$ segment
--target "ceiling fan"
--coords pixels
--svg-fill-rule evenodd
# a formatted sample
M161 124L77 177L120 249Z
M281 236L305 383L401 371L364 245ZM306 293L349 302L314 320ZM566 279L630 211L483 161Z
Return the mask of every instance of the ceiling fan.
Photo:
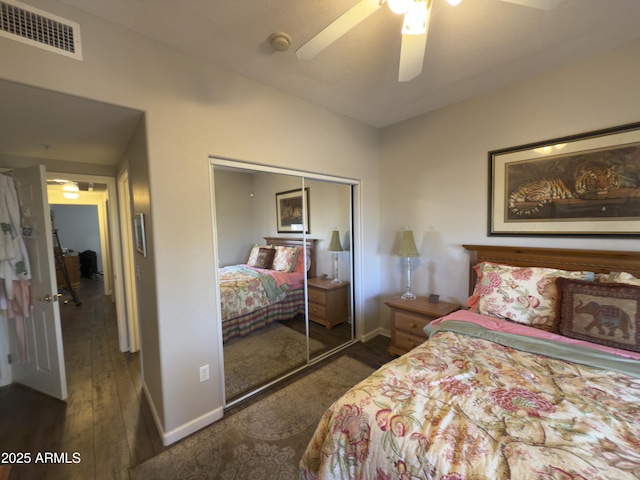
M347 32L387 3L393 12L404 15L398 78L398 82L406 82L418 76L422 71L424 55L433 0L361 0L295 51L297 58L308 60L313 58ZM551 10L564 0L498 0L503 2L516 4L538 9ZM456 7L462 0L445 0L451 5Z

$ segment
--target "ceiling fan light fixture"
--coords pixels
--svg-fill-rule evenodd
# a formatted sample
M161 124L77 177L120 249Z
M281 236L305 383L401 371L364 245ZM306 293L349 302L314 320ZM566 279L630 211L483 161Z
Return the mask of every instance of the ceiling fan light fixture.
M454 7L460 4L462 0L446 0L448 4Z
M419 1L417 2L412 2L405 14L403 26L402 30L402 34L417 35L421 35L427 33L427 24L429 12L428 10L426 1Z
M394 13L399 14L405 14L409 8L411 3L413 3L413 0L387 0L389 7Z

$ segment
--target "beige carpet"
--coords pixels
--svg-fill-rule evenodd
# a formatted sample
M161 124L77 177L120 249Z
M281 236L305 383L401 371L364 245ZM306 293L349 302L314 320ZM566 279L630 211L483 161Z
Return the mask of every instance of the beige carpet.
M241 411L210 426L139 466L131 472L131 480L201 480L212 479L235 480L293 480L299 477L298 467L299 461L324 411L343 393L373 372L372 368L345 356L332 361L326 365Z
M236 338L224 345L225 378L226 398L230 400L259 387L306 363L307 358L306 347L306 337L300 333L279 323L274 323L245 337ZM310 339L309 345L311 353L317 352L326 346L316 340Z

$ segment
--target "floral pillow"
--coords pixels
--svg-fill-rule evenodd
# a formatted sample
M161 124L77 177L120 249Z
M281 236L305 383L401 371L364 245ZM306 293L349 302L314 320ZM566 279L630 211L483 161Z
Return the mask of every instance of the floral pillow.
M274 250L274 247L270 245L262 246L255 244L252 248L247 263L248 265L257 267L256 263L258 262L258 257L260 254L261 249L269 249ZM263 267L266 268L271 268L269 267ZM262 268L261 266L257 268ZM265 255L265 253L262 254Z
M540 267L517 267L484 262L475 266L478 278L473 295L465 302L473 312L509 320L548 331L557 331L557 311L558 292L555 280L559 277L587 280L593 280L593 272L576 272Z
M636 352L640 352L640 287L618 283L592 283L566 279L561 279L558 284L561 292L559 330L562 335L595 343Z
M277 246L275 248L275 255L273 260L272 269L275 270L289 273L294 271L298 257L299 248L295 247Z
M258 254L255 261L250 265L257 268L266 269L271 269L275 253L275 249L268 247L260 247L258 250Z

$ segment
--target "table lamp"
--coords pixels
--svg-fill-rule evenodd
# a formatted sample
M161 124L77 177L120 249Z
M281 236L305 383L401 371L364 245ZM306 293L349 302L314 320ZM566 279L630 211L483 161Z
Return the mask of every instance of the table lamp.
M334 277L331 283L341 283L341 280L339 279L338 266L338 262L339 252L343 251L341 244L339 234L339 232L336 228L332 233L330 244L327 250L333 252L334 260Z
M397 255L405 258L406 286L406 292L400 297L406 299L415 299L416 297L411 290L411 257L419 257L419 253L415 244L412 230L405 229L402 233L402 238L400 247L398 250Z

